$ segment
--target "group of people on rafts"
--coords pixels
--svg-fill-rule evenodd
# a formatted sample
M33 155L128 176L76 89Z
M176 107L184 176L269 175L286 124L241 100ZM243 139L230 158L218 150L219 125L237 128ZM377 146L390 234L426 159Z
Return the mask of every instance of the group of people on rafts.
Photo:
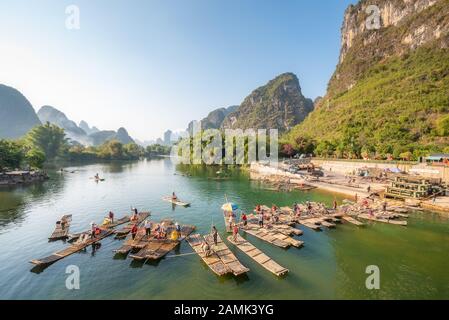
M167 239L176 240L181 237L181 227L177 221L174 226L174 230L168 230L164 223L160 223L156 224L153 230L153 222L149 220L145 220L143 224L143 230L139 229L142 233L143 231L148 238L152 236L156 239ZM90 224L90 233L82 234L78 240L78 243L93 239L101 235L102 230L109 226L114 225L115 219L115 215L111 210L106 217L101 225L99 225L92 221ZM138 224L139 226L139 213L136 207L132 209L132 214L130 218L130 223L135 222L132 226L130 232L133 240L134 240L139 231Z

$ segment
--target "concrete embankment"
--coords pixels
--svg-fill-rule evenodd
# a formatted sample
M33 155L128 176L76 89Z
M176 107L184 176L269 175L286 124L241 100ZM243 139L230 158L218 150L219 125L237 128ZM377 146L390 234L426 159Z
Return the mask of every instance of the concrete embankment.
M251 179L268 181L274 183L279 181L283 181L293 185L306 184L329 192L343 195L353 199L357 195L359 199L368 196L367 189L369 185L371 192L377 192L381 195L388 185L384 183L374 183L370 181L359 181L355 186L347 185L345 176L353 173L358 168L366 168L366 163L362 162L362 167L360 162L352 162L348 165L339 161L332 162L328 161L323 167L319 161L313 160L314 164L323 168L325 173L325 177L318 179L311 179L307 176L302 174L294 174L287 171L282 165L276 166L269 166L255 162L250 165L250 173ZM431 211L442 213L449 213L449 197L445 196L440 196L433 200L417 200L413 201L424 209ZM382 166L382 168L389 168L387 164L377 164ZM414 167L411 164L408 172L413 173L410 169ZM332 165L336 162L338 165L334 167ZM399 168L405 171L406 167ZM391 168L391 163L389 166Z
M364 161L363 160L357 161L322 159L313 158L311 162L315 165L322 168L327 171L331 171L345 175L351 175L359 169L368 168L375 168L383 170L394 168L400 169L402 171L411 174L419 175L428 178L433 178L442 179L442 181L449 182L449 167L445 166L431 166L424 163L402 162L386 162Z
M41 181L48 179L48 175L44 172L40 171L11 171L7 172L0 172L0 186L11 186L24 184Z
M295 185L295 184L299 185L304 184L308 185L327 191L344 195L354 199L356 195L360 197L368 196L369 195L366 191L366 186L357 188L353 187L339 185L317 180L312 180L305 176L300 174L295 174L288 172L281 166L268 166L258 163L252 163L250 167L250 178L256 180L267 180L273 182L280 180L288 180L288 183Z

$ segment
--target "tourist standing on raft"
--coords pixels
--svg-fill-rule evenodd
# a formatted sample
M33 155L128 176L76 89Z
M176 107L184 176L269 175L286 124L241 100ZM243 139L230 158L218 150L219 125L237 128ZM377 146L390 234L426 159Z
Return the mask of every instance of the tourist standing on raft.
M152 224L150 220L146 220L144 226L146 233L147 236L149 237L151 234Z
M247 217L245 213L243 212L241 216L241 220L243 224L244 227L248 226L247 225Z
M263 219L264 217L263 218L263 214L264 213L260 212L258 214L258 219L259 227L262 228L264 227Z
M135 240L136 235L138 231L138 228L136 224L134 225L133 226L131 230L132 240Z
M213 240L216 247L218 243L218 231L215 226L212 226L212 232Z
M114 214L111 210L108 215L109 219L110 219L110 223L114 223Z
M233 240L236 241L237 241L238 229L239 231L237 224L234 224L233 229Z
M91 229L91 237L92 239L95 238L95 232L96 226L94 222L93 221L90 223Z
M232 229L233 219L233 213L231 212L229 212L229 219L228 217L229 228Z
M181 227L177 221L175 224L175 231L177 235L177 238L180 238L181 236Z

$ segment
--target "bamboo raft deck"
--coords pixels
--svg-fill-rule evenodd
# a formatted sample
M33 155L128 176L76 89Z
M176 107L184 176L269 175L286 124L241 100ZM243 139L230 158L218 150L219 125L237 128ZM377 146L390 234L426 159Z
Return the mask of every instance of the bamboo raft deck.
M231 272L228 266L226 266L216 253L212 251L210 255L206 256L202 248L203 239L200 234L195 234L188 237L187 241L195 252L197 253L204 262L215 274L219 276L223 276Z
M283 248L287 248L292 245L296 247L301 247L305 242L297 240L289 236L283 234L273 229L261 228L257 225L252 224L248 224L248 228L242 228L243 231L249 234L269 243L276 246Z
M70 245L70 246L60 251L54 253L44 258L32 260L31 259L30 263L41 266L49 265L68 256L80 251L93 244L111 235L113 231L109 229L102 229L100 234L93 238L89 239L83 243Z
M118 226L126 223L130 221L130 217L129 216L125 216L121 218L116 220L112 223L104 224L100 225L100 228L103 229L112 229ZM75 241L76 240L83 234L90 234L90 230L85 230L87 231L79 232L81 233L68 234L68 241L71 242Z
M135 260L156 260L161 258L176 247L181 241L166 240L162 240L154 239L153 240L149 240L145 247L140 250L135 254L131 254L130 257Z
M172 204L184 207L186 207L190 206L190 203L182 201L178 199L174 199L170 196L166 196L161 199L163 200L172 203Z
M194 231L195 227L190 225L186 225L181 227L181 236L178 240L164 239L157 239L153 237L146 237L146 245L135 254L132 254L129 256L135 260L157 260L163 257L169 252L178 246L183 239L184 239ZM170 225L167 229L167 235L174 231L174 225Z
M318 225L307 220L300 220L302 219L298 220L298 223L302 225L315 231L320 231L321 229L322 228Z
M146 234L144 229L139 230L134 239L130 236L120 248L112 250L118 254L126 254L135 249L140 250L136 253L129 256L136 260L156 260L161 258L176 247L178 244L194 231L195 226L189 225L181 225L181 236L178 240L164 239L156 239L154 233L157 223L153 223L152 235L149 238ZM170 220L166 220L160 223L165 224L167 236L174 230L174 224Z
M213 237L211 234L203 236L205 240L221 260L231 271L233 275L238 276L246 273L250 270L243 265L221 239L219 235L217 235L217 245L214 244Z
M279 215L279 222L264 222L264 224L266 224L272 229L287 236L295 235L299 236L303 234L303 231L299 229L295 228L291 226L291 223L284 223L281 219L281 215ZM258 227L258 219L254 214L250 214L246 217L248 217L248 223L253 227Z
M397 220L385 218L381 218L373 216L371 216L368 214L360 214L356 217L363 219L378 222L389 224L404 226L407 226L407 221Z
M142 212L138 213L138 220L136 221L130 221L127 225L120 229L115 231L115 237L117 238L121 238L125 237L130 233L132 228L136 225L139 226L147 217L151 215L151 213L149 212Z
M361 222L357 220L350 216L345 215L341 217L341 219L349 223L353 224L357 226L364 226L364 223Z
M228 236L228 241L234 245L243 252L265 269L277 276L282 276L286 274L289 270L283 267L266 255L260 250L258 249L248 241L239 235L238 234L235 242L232 236Z
M56 226L53 232L49 238L50 241L56 241L54 240L64 239L68 237L69 230L70 224L72 220L72 215L70 214L68 215L63 215L60 220L56 222ZM61 227L64 222L64 228Z

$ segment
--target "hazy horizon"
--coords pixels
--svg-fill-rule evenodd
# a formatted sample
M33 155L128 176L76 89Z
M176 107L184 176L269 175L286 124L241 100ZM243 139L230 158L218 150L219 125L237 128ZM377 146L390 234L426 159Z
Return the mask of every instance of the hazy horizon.
M214 109L239 104L253 90L284 72L293 72L298 76L304 96L313 99L325 93L327 84L337 64L340 46L340 32L344 11L355 0L306 2L295 0L279 3L274 1L258 2L254 0L246 1L136 1L131 5L124 1L68 1L46 0L38 3L21 1L0 4L0 34L1 38L0 83L16 88L30 101L36 111L43 105L50 105L65 113L68 118L78 123L82 120L103 130L115 130L124 126L133 138L141 140L153 140L162 136L166 129L174 131L186 128L189 121L201 119ZM76 5L80 10L80 30L68 30L65 25L67 16L65 12L67 5Z

